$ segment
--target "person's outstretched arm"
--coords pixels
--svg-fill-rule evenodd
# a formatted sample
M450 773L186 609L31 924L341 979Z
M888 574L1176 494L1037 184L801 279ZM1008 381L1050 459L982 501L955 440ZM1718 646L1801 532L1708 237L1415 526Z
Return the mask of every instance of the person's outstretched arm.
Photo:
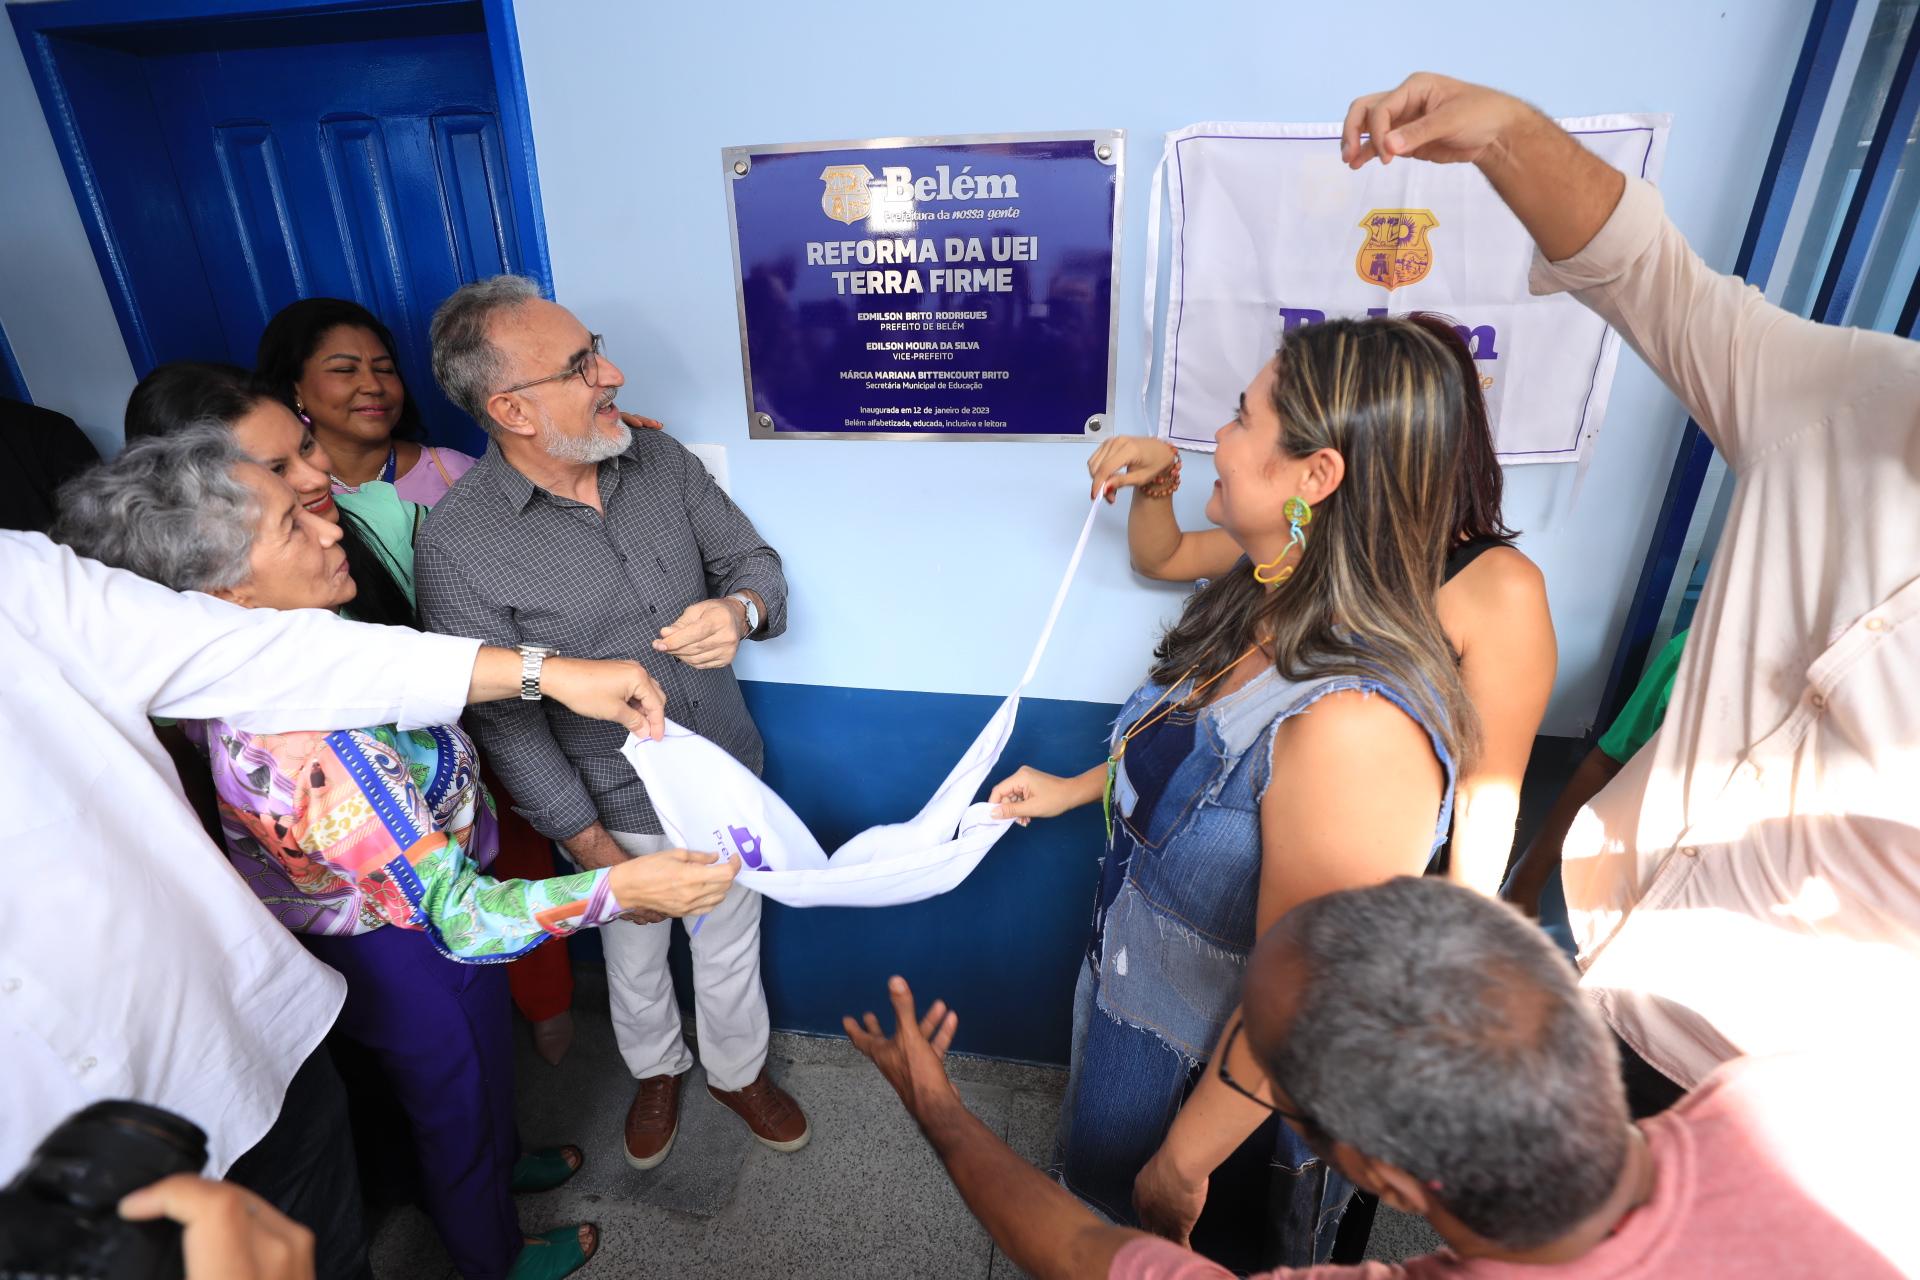
M1034 817L1052 817L1103 798L1108 766L1101 764L1073 777L1063 778L1023 766L994 786L988 801L995 806L990 815L997 819L1012 818L1024 827Z
M1025 1161L969 1111L944 1071L943 1058L957 1028L957 1015L937 1000L923 1018L916 1017L913 994L904 979L895 975L888 984L897 1024L895 1035L887 1037L871 1011L859 1022L848 1016L842 1022L854 1045L877 1066L933 1147L971 1211L1011 1260L1034 1280L1106 1280L1116 1252L1143 1233L1103 1223L1064 1189Z
M539 686L542 697L550 697L583 716L620 723L632 733L658 741L664 737L665 695L651 675L637 662L556 657L544 661ZM521 698L522 660L518 650L482 645L474 658L467 700L469 705Z
M1182 531L1174 514L1171 493L1157 494L1149 491L1177 465L1178 453L1168 442L1153 437L1119 436L1104 442L1087 462L1095 495L1105 489L1110 503L1119 488L1132 488L1128 520L1128 541L1131 566L1144 577L1165 581L1190 581L1218 577L1230 570L1243 552L1223 529Z
M1507 93L1429 73L1416 73L1393 90L1359 97L1350 106L1343 126L1342 156L1356 170L1373 158L1387 165L1400 156L1438 163L1470 162L1480 168L1550 262L1571 258L1584 249L1610 218L1625 188L1625 175L1592 153L1537 109Z
M483 796L475 782L443 827L393 736L385 728L252 736L207 722L190 722L189 733L199 740L212 768L230 843L237 853L277 860L296 881L320 866L363 892L361 909L399 928L425 928L455 960L480 961L516 958L553 936L604 924L630 909L675 916L705 914L723 899L739 867L712 854L672 849L623 862L614 868L539 879L497 879L484 873L466 848L481 829ZM258 771L263 765L272 771L263 783Z
M179 593L135 574L81 557L39 535L0 538L0 612L35 620L45 638L44 652L57 656L69 681L95 705L131 715L190 720L218 718L253 732L280 732L397 723L403 730L451 723L468 703L518 697L520 658L513 649L484 649L478 640L347 621L321 610L244 609L198 592ZM664 696L639 664L564 660L548 665L543 691L583 715L620 723L631 730L657 737L664 731Z
M1534 108L1505 93L1422 72L1391 91L1359 97L1350 107L1343 130L1343 156L1351 167L1403 157L1436 162L1471 162L1478 166L1535 240L1539 252L1529 278L1534 294L1569 291L1622 335L1682 401L1735 470L1851 400L1873 395L1891 378L1912 376L1914 344L1898 337L1806 320L1768 302L1758 289L1707 267L1665 215L1653 184L1618 173ZM1909 416L1881 413L1875 420L1903 450L1913 429Z

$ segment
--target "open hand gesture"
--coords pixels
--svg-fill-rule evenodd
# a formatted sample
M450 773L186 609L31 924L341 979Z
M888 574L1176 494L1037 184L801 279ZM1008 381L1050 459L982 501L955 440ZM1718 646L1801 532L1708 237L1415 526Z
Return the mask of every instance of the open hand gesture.
M875 1064L917 1122L924 1123L927 1117L945 1106L963 1105L942 1064L957 1028L957 1015L936 999L923 1018L916 1018L914 998L905 979L896 975L888 980L889 993L896 1017L896 1031L891 1038L885 1036L874 1012L864 1014L864 1025L844 1016L843 1025L855 1047Z

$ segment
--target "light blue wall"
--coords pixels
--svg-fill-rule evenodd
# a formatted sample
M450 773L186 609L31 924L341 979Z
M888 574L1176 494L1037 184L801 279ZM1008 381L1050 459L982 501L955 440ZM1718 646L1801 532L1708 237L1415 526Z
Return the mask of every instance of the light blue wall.
M1084 510L1086 448L1064 445L747 441L719 149L724 145L888 136L1106 127L1129 130L1119 429L1146 430L1137 398L1143 342L1138 316L1149 174L1165 131L1199 120L1337 120L1350 99L1424 67L1504 86L1557 115L1670 110L1675 118L1664 183L1673 216L1711 263L1731 264L1810 9L1809 0L1625 0L1597 9L1513 0L1389 7L1297 2L1165 4L979 0L963 5L547 3L517 7L557 293L608 341L629 382L622 403L665 420L681 438L726 444L735 496L786 557L794 596L790 634L741 660L742 676L760 680L960 693L1004 692L1017 678ZM1571 466L1510 469L1508 513L1547 575L1562 647L1561 677L1545 731L1577 734L1591 718L1685 415L1629 352L1577 510L1565 520ZM1034 692L1047 697L1116 703L1137 681L1157 626L1182 597L1134 577L1125 566L1123 509L1104 519ZM1178 502L1183 521L1197 521L1212 471L1194 457Z
M747 441L718 148L726 144L1113 126L1130 131L1120 375L1120 429L1141 432L1139 295L1148 179L1163 131L1199 120L1335 119L1350 98L1424 66L1512 88L1556 115L1645 110L1675 113L1664 185L1672 214L1712 264L1731 263L1810 6L1809 0L1622 0L1598 12L1512 0L1399 9L1286 2L1169 5L983 0L964 6L746 4L638 5L622 0L538 0L517 9L557 290L609 343L632 386L622 402L667 420L683 439L726 444L735 494L786 557L795 589L791 633L742 659L743 676L781 682L965 693L1002 693L1017 677L1083 512L1084 448L1052 445ZM1591 717L1684 415L1629 352L1583 493L1569 518L1570 466L1510 470L1509 518L1527 531L1524 547L1546 570L1562 647L1561 679L1545 730L1575 734ZM101 445L113 445L132 371L12 34L0 46L0 316L37 400L74 415ZM1135 683L1154 633L1181 593L1136 579L1125 567L1121 508L1104 518L1035 694L1114 703ZM1178 501L1183 520L1197 521L1211 471L1195 457Z
M768 776L829 846L864 826L905 816L935 784L990 710L995 696L1016 681L1085 510L1084 446L747 441L719 153L724 144L1124 126L1131 134L1121 329L1121 430L1141 432L1139 300L1148 178L1164 131L1202 119L1304 121L1335 119L1353 95L1394 83L1417 64L1507 86L1559 115L1670 110L1676 117L1665 173L1671 211L1712 263L1732 260L1805 22L1810 0L1616 0L1600 20L1530 0L1398 7L1266 1L1183 5L977 0L967 5L634 4L632 0L521 0L518 16L557 293L609 342L631 385L622 403L665 419L681 439L726 445L734 494L785 556L793 588L790 634L741 658L750 703L768 741ZM765 970L775 1025L830 1033L894 971L970 1010L958 1048L1061 1063L1100 835L1095 809L1013 832L954 895L881 911L767 909ZM1547 573L1562 644L1562 677L1546 731L1576 734L1590 717L1669 468L1682 411L1629 353L1578 509L1566 516L1571 466L1512 470L1508 514ZM111 446L133 374L20 56L7 35L0 51L0 313L37 399L71 414ZM1122 507L1107 514L1006 758L1065 773L1099 759L1105 720L1141 674L1156 630L1183 593L1136 579L1125 567ZM1198 522L1212 467L1196 456L1177 501L1183 520Z

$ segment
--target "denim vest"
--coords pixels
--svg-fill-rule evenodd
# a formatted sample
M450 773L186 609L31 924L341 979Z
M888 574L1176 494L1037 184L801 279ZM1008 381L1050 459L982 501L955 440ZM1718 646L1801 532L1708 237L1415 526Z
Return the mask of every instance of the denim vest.
M1208 1058L1238 999L1245 963L1257 936L1256 912L1262 863L1261 800L1272 781L1272 744L1279 725L1331 693L1357 690L1386 697L1426 729L1447 777L1432 847L1437 850L1450 826L1455 766L1441 738L1407 697L1377 679L1343 675L1289 681L1270 668L1243 687L1194 712L1175 712L1177 760L1162 746L1153 760L1135 755L1136 777L1149 768L1164 782L1149 812L1136 813L1141 796L1123 755L1114 782L1114 834L1105 865L1090 960L1098 977L1096 1002L1111 1018L1152 1032L1193 1063ZM1114 744L1167 690L1151 682L1133 693L1115 723ZM1174 704L1185 691L1177 686L1167 701ZM1191 723L1191 747L1183 748L1187 723Z

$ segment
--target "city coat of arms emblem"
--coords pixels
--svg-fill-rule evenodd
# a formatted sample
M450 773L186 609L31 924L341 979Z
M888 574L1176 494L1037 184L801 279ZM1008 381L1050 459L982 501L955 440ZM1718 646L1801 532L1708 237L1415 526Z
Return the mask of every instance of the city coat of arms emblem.
M821 176L825 184L821 200L822 208L828 217L849 225L869 216L871 171L864 165L840 165L826 167Z
M1417 283L1427 275L1432 265L1433 251L1427 237L1428 231L1440 225L1438 219L1428 209L1373 209L1357 224L1368 233L1356 258L1356 271L1363 281L1393 290Z

